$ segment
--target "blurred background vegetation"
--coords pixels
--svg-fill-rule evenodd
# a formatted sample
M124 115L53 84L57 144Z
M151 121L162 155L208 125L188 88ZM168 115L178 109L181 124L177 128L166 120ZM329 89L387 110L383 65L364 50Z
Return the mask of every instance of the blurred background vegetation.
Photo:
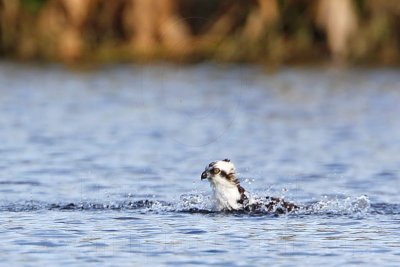
M270 65L315 63L328 61L337 64L349 64L398 65L400 56L400 0L394 0L0 0L0 58L7 59L50 61L61 61L69 63L94 62L113 62L167 60L182 62L195 62L203 60L214 60L226 62L252 62Z

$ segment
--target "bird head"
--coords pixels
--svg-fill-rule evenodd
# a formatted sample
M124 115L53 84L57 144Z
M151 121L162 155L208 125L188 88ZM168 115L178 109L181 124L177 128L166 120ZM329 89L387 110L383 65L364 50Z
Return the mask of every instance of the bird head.
M212 180L217 178L221 178L225 179L229 181L236 182L236 176L235 167L233 163L228 159L223 159L225 160L219 160L211 162L205 169L201 175L201 180L206 179L212 181Z

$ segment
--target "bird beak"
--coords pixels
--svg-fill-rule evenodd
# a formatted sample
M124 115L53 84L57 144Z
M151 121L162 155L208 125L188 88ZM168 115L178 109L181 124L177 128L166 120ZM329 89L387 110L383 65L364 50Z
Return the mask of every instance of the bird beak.
M208 177L207 171L204 171L201 175L201 180L209 178Z

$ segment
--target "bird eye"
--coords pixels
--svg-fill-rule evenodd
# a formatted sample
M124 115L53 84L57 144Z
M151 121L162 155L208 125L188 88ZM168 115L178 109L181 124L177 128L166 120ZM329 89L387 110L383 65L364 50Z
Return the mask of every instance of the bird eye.
M220 169L218 168L214 168L213 170L213 174L215 174L215 175L219 173L220 173Z

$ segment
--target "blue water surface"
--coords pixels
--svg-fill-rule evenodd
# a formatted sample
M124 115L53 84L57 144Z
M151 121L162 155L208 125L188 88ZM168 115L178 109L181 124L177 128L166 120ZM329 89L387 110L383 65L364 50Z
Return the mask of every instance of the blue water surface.
M113 65L89 71L74 71L57 65L33 66L2 63L0 69L0 262L3 266L52 266L56 265L87 266L192 266L196 265L237 266L341 266L346 265L399 266L400 256L400 71L389 69L349 69L343 70L286 68L270 74L257 67L202 64L191 66L174 66L166 64L143 66ZM200 180L200 174L210 161L229 157L236 165L242 185L257 198L271 195L283 197L298 204L313 208L288 215L216 212L212 209L211 190L207 182Z

